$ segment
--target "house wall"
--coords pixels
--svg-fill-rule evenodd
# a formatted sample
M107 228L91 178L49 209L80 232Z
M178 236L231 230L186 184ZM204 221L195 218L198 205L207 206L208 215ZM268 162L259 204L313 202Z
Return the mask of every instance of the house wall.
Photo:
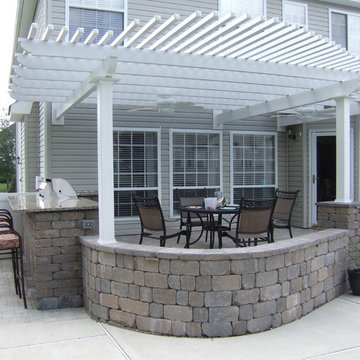
M97 168L96 105L83 103L77 106L65 115L65 125L57 126L51 125L51 141L52 146L50 152L52 173L52 177L62 177L68 180L77 191L97 191ZM168 114L162 114L155 111L128 112L122 108L115 106L113 111L114 127L147 128L161 129L161 160L162 164L161 183L161 191L160 196L164 212L168 218L170 211L170 204L169 137L170 129L182 129L209 130L213 129L213 117L211 111L201 110L194 108L185 111ZM223 189L225 197L230 198L230 132L235 131L251 131L258 130L264 132L276 132L276 120L272 118L258 118L247 120L238 123L224 126L222 131L223 147ZM287 139L284 133L278 133L278 171L279 177L278 186L282 189L287 189L287 168L286 143ZM134 233L134 223L138 225L138 218L132 221L126 220L118 220L116 226L116 233Z

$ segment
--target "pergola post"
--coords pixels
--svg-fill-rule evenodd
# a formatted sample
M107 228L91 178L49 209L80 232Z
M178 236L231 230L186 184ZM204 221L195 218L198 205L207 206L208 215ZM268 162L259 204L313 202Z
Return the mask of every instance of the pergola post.
M345 203L351 202L350 176L351 172L350 155L350 116L350 100L346 97L336 98L336 200L334 201Z
M114 196L113 173L113 80L108 80L99 80L97 84L97 121L98 175L99 231L99 242L104 243L111 243L115 242L114 219Z
M358 202L360 201L360 158L359 155L355 156L356 161L355 170L356 168L356 173L355 177L356 181L355 186L356 191L355 192L355 201ZM356 154L359 154L360 154L360 116L356 114L355 119L355 134Z

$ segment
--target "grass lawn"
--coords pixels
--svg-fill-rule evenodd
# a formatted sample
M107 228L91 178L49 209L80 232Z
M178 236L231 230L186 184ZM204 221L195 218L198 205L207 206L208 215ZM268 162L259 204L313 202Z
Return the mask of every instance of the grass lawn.
M0 183L0 192L7 192L7 184L5 183Z

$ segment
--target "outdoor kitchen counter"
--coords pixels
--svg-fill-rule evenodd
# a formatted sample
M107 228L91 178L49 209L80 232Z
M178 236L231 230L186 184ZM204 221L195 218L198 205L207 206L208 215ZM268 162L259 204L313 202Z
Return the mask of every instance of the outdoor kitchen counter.
M70 210L74 211L75 210L91 209L94 210L98 208L98 203L95 201L81 197L77 198L64 198L66 199L54 198L44 200L37 194L29 194L23 195L19 195L9 196L9 202L12 209L17 212L34 212L55 211L59 210L63 211Z
M26 292L32 306L45 310L66 307L79 307L83 306L82 295L83 288L82 279L81 251L79 236L98 234L98 202L84 198L50 199L44 202L37 194L28 194L9 196L9 203L15 214L19 214L21 220L17 229L22 234L25 260Z

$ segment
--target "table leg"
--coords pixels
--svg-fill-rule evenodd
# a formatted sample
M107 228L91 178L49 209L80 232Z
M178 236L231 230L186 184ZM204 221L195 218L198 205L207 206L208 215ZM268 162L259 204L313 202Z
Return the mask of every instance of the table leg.
M218 223L217 225L218 229L218 233L219 249L223 248L222 247L222 216L221 212L218 216Z
M190 244L191 230L191 217L189 211L187 214L186 232L186 243L185 248L189 248Z
M214 236L216 229L215 221L214 216L213 214L209 214L210 232L210 248L213 249L214 245Z

